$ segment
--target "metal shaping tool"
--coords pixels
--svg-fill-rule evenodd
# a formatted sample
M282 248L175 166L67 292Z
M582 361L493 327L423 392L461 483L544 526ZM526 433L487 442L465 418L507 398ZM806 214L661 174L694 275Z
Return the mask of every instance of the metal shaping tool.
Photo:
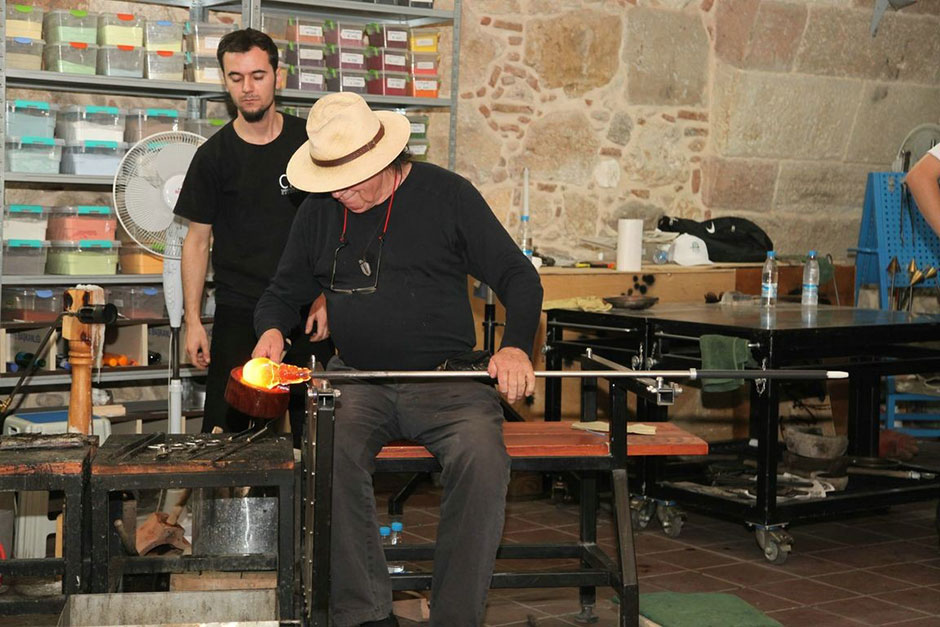
M911 278L911 282L909 288L909 292L907 304L907 311L909 314L912 310L913 300L913 290L915 286L924 280L925 276L923 271L917 270Z
M890 277L889 298L889 309L893 310L896 309L895 295L894 290L896 274L900 269L900 265L897 256L893 256L886 270L886 271Z

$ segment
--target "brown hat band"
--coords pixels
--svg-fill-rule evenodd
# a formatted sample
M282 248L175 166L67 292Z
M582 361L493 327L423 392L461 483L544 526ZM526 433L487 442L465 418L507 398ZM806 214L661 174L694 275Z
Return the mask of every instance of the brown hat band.
M333 167L345 164L356 159L374 148L384 135L385 131L384 126L380 121L378 131L374 137L366 144L352 152L340 158L328 160L321 160L311 156L313 163L321 167Z

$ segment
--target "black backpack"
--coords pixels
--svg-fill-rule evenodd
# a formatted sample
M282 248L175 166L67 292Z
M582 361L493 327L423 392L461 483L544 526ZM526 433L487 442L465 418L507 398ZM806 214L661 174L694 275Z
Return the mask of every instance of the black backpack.
M709 260L713 262L762 262L766 257L766 252L773 249L773 242L762 229L747 219L732 217L717 218L703 222L697 222L693 220L663 216L658 223L659 230L669 232L687 233L702 239L706 243Z

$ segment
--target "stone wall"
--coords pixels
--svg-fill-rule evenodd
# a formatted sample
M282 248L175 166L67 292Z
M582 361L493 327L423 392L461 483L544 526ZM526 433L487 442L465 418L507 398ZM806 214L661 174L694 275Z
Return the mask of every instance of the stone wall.
M888 11L874 40L868 32L874 0L463 0L456 169L476 183L511 232L519 221L523 167L531 170L530 206L536 247L570 258L591 255L578 241L583 236L614 235L618 218L641 217L650 225L662 214L702 220L725 215L745 216L763 226L782 253L800 253L814 247L843 260L856 241L867 171L889 169L904 136L917 124L940 122L939 39L940 1L923 0L899 12ZM446 120L440 114L435 144L445 142ZM434 146L436 160L443 162L444 146Z

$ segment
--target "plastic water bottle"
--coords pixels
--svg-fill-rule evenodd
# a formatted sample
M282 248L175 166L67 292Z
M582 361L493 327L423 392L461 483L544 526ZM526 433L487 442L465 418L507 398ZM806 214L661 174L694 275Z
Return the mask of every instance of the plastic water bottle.
M767 252L767 257L762 269L761 282L761 296L760 303L762 307L771 307L775 306L777 300L778 284L778 270L775 252L771 250Z
M517 242L524 254L531 259L533 254L533 241L530 228L529 214L524 214L520 216L520 224L517 238Z
M654 264L659 265L668 263L668 251L662 248L657 247L654 251L652 258Z
M816 251L810 250L803 271L801 304L804 307L817 307L818 303L819 279L820 271Z
M383 539L383 545L397 546L401 541L401 533L403 529L403 523L396 521L391 523L391 527L380 527L380 534ZM399 573L404 572L405 568L402 564L394 563L389 563L387 566L389 573Z

